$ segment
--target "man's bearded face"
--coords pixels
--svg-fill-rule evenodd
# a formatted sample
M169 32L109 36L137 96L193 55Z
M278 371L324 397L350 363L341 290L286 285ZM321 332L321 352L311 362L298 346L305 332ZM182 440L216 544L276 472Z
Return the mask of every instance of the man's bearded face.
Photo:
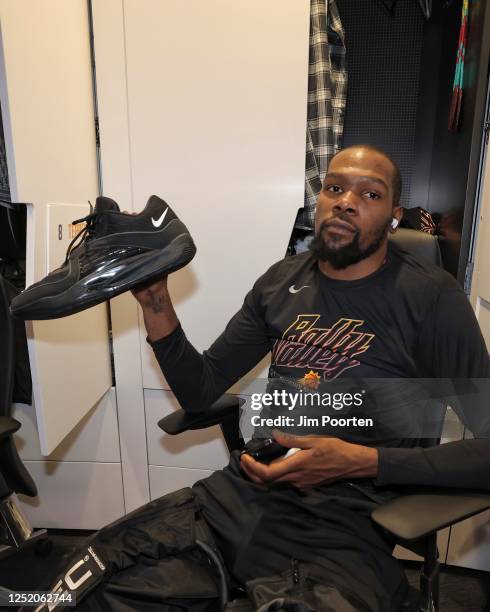
M362 239L363 247L360 243L361 230L354 228L352 230L352 237L350 241L346 241L338 234L330 233L327 222L323 222L315 233L315 236L310 245L311 252L321 261L327 261L336 269L343 269L364 259L378 250L387 235L391 221L391 217L377 227L366 234ZM349 224L349 219L344 217L341 212L336 218Z
M388 230L395 215L400 216L400 207L393 204L393 177L394 169L391 161L378 152L359 146L342 151L333 158L330 164L320 193L318 197L315 219L315 237L309 248L320 261L329 262L332 267L340 270L362 261L378 251L386 241Z

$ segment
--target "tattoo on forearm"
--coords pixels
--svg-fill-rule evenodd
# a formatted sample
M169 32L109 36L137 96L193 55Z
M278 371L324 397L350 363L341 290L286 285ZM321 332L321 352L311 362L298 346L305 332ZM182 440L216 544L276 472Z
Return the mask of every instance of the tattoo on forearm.
M155 292L151 289L148 290L149 296L149 306L154 314L162 313L165 309L165 305L166 301L164 296L159 292Z

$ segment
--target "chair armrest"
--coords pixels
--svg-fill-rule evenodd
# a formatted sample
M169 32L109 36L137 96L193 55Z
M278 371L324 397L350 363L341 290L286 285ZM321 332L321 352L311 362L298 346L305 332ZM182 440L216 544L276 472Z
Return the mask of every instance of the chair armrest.
M181 409L165 417L158 421L158 425L162 430L171 435L176 435L189 430L204 429L214 425L221 424L227 419L233 416L240 407L246 401L239 397L231 395L223 395L206 410L198 413L188 413Z
M0 439L4 438L16 432L21 426L20 422L10 417L6 416L0 416Z
M446 490L433 493L409 495L397 498L381 505L372 512L371 517L376 523L402 540L409 541L417 540L433 532L463 520L490 508L490 493L459 490L453 493Z

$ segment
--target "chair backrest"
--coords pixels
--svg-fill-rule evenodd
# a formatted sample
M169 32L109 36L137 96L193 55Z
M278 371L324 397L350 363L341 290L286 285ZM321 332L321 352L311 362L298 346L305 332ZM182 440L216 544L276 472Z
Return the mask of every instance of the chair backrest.
M389 239L395 244L412 255L425 258L441 268L443 264L437 236L432 235L421 231L405 228L400 228L393 234L389 234Z
M10 417L11 412L15 355L14 352L14 335L12 317L9 308L9 301L4 279L0 274L0 416ZM7 484L13 491L30 496L37 496L37 489L35 484L20 458L11 435L0 439L0 472Z
M440 267L443 266L442 258L437 236L432 235L421 231L407 228L400 228L393 234L389 234L389 239L395 244L415 257L423 258ZM444 422L447 406L442 401L439 407L434 406L434 412L430 415L430 419L436 424L435 430L440 426L439 433L430 437L419 439L419 445L423 447L431 447L439 444ZM430 430L434 429L433 425Z

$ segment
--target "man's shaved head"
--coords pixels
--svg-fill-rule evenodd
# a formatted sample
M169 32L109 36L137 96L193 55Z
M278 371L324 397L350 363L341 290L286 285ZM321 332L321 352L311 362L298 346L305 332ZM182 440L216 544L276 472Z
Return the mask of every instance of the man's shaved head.
M399 205L402 189L402 180L400 171L398 166L391 156L381 149L371 144L356 144L342 149L331 158L330 163L339 155L349 151L353 151L357 149L372 151L386 158L390 163L393 169L392 183L393 199L393 205L395 206Z
M395 162L386 153L371 145L355 145L342 150L331 159L317 203L315 218L315 236L309 248L316 255L326 274L336 274L343 270L340 274L345 278L354 276L373 269L382 262L386 254L388 233L395 230L391 223L400 221L404 210L399 205L401 186L400 172Z

